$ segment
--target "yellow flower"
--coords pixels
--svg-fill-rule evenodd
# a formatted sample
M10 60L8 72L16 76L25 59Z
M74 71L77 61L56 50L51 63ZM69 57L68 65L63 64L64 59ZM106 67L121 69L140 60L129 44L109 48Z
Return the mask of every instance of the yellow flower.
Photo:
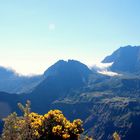
M66 133L62 135L63 139L67 139L70 138L70 135Z
M62 126L58 125L56 126L54 126L52 130L52 132L56 135L60 135L62 132Z

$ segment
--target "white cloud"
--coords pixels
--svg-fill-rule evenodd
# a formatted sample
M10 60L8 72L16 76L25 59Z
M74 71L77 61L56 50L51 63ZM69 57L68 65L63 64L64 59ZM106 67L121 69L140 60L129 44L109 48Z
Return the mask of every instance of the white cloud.
M93 69L97 70L98 71L105 71L109 70L109 67L114 63L97 63L93 65Z
M110 71L98 71L98 73L100 73L104 75L112 76L116 76L120 75L120 74Z
M56 25L54 23L50 23L48 27L50 31L54 31L56 29Z
M110 71L109 67L114 63L96 63L98 64L94 64L92 68L96 70L97 72L105 75L114 76L121 75L115 72Z

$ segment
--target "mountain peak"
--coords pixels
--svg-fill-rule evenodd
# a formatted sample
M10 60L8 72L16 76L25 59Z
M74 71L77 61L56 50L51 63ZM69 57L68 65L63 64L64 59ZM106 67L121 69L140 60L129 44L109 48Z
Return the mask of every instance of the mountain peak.
M113 71L118 72L139 72L140 70L140 46L134 46L128 45L124 47L121 47L115 51L109 56L108 56L101 62L104 63L109 63L113 62L112 66L109 68Z
M89 76L92 72L86 65L78 61L74 60L70 60L66 61L62 60L59 60L53 65L47 69L44 73L44 79L38 86L35 90L34 92L39 92L43 89L42 93L47 93L49 89L50 92L50 88L53 88L53 90L54 90L58 89L62 91L63 90L67 90L80 88L87 84ZM55 89L54 88L55 87Z
M83 72L84 74L87 73L85 74L91 73L91 70L84 64L76 60L73 60L69 59L68 61L60 60L58 61L50 67L44 72L45 77L46 77L59 74L62 73L62 74L64 73L70 74L74 73L73 74L78 71L82 74Z

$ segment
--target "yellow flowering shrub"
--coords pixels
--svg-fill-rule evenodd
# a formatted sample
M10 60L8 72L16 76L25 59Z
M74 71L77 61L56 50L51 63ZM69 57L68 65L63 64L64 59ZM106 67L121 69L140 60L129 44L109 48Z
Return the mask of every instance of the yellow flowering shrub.
M113 135L114 140L121 140L121 139L118 133L116 132L114 132Z
M23 116L17 116L17 114L15 112L11 114L6 118L4 120L4 127L3 131L2 136L0 139L1 140L94 140L90 137L88 137L80 134L84 131L82 126L83 122L79 119L75 120L72 122L71 122L68 120L66 118L60 110L51 110L47 113L43 115L40 115L36 113L30 111L30 103L28 100L25 106L21 105L23 104L18 104L20 109L23 111ZM114 140L121 140L121 139L118 133L116 132L114 132L113 137Z
M5 118L4 121L5 122L3 131L2 136L2 140L78 140L81 133L84 131L82 127L82 121L79 119L75 120L72 122L71 122L68 120L66 118L60 110L51 110L47 113L44 115L40 115L36 113L32 112L30 112L30 103L28 100L27 103L24 108L23 104L19 104L20 109L23 111L23 116L18 116L16 115L18 114L14 113Z
M64 140L72 139L70 140L78 139L80 133L81 134L83 132L82 123L82 121L78 119L79 120L74 120L72 123L66 119L60 110L53 110L49 111L46 115L45 113L43 123L43 128L45 128L45 131L44 131L47 135L48 139L49 138L66 139Z

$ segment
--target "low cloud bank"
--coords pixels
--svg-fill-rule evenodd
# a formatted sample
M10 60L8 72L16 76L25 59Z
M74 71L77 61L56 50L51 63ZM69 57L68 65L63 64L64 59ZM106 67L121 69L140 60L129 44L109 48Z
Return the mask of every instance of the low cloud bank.
M112 76L116 76L121 75L115 72L110 71L110 67L112 66L113 62L111 63L98 63L93 65L92 69L98 72L99 73L106 75Z

